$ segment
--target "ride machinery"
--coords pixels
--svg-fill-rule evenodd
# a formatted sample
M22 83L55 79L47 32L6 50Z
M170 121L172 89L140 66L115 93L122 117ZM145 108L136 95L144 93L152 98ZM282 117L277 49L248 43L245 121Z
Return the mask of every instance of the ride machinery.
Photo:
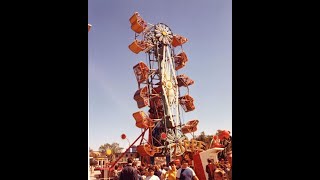
M135 32L134 41L129 45L129 49L135 54L142 53L146 53L146 63L142 61L138 62L133 68L134 73L138 84L138 89L134 95L134 99L137 103L138 108L147 108L147 112L141 110L132 114L136 122L136 127L141 128L142 133L140 143L137 147L137 151L142 157L165 156L170 158L180 156L188 150L202 149L203 145L201 141L189 141L185 134L195 132L197 129L198 120L192 120L183 125L181 122L181 109L185 112L195 111L194 100L189 94L189 86L195 83L185 74L178 74L178 71L186 66L188 59L186 52L183 51L182 45L189 41L188 39L180 35L173 33L169 26L163 23L152 24L148 23L142 18L138 12L135 12L129 20L131 24L131 29ZM180 88L187 88L186 94L181 94ZM180 53L176 53L178 49Z
M196 153L202 152L208 148L211 148L202 141L198 141L193 138L190 141L185 134L197 132L197 127L199 120L195 119L191 120L186 123L182 123L182 113L186 113L195 110L194 99L189 93L189 86L195 82L185 74L179 74L179 70L185 67L188 61L188 57L186 53L183 49L183 44L188 43L188 39L178 34L174 34L170 27L163 23L152 24L148 23L142 18L138 12L135 12L129 20L131 24L131 28L134 32L134 39L129 48L134 54L145 53L146 55L145 62L141 61L132 67L135 75L138 86L133 98L136 102L137 106L140 110L133 113L136 127L141 129L141 134L129 147L123 154L140 139L139 145L137 147L137 151L143 160L150 159L154 157L166 157L167 162L183 157L187 154L191 157ZM122 157L121 155L114 165Z

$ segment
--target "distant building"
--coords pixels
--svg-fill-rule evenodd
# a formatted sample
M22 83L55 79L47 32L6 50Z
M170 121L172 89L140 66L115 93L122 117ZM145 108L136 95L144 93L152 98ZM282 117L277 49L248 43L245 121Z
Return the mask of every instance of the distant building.
M97 166L102 167L107 163L109 162L108 158L104 155L103 155L98 151L94 151L90 153L90 157L91 156L90 158L94 158L93 159L98 162Z
M133 158L135 160L139 160L140 156L137 151L137 146L132 146L130 149L130 150L123 155L123 154L124 153L115 153L115 156L116 160L122 156L122 155L124 156L117 162L120 164L125 164L127 163L127 159L129 158Z
M124 154L122 153L115 153L115 158L113 162L109 162L108 157L104 155L103 155L98 151L93 151L91 155L90 153L90 156L95 156L93 157L89 157L92 158L98 162L97 166L101 167L105 167L106 164L112 165L116 160L122 156L120 160L116 163L118 164L122 164L123 165L127 163L127 159L129 158L133 158L134 160L139 161L140 157L140 156L137 151L137 147L136 146L132 146L132 149L131 147L129 151Z

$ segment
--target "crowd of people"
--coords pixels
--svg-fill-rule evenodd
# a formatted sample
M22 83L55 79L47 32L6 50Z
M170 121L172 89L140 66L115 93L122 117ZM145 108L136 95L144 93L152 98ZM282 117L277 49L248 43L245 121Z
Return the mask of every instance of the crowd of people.
M207 160L208 164L206 166L206 172L208 175L208 180L232 180L232 151L228 152L226 158L221 158L220 157L219 162L214 163L213 160L209 159Z
M110 175L112 176L114 180L199 180L195 172L193 167L187 159L183 158L179 164L175 161L171 161L168 165L164 164L160 166L158 165L144 164L138 165L132 158L128 158L127 165L122 168L119 172L117 164L114 169ZM208 180L232 180L232 153L231 151L227 153L226 158L220 158L218 162L214 163L213 159L208 159L205 169L208 176Z

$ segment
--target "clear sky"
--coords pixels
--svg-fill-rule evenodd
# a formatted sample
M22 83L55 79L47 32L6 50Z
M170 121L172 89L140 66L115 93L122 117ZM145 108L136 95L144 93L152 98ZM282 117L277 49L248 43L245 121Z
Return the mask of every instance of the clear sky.
M132 114L140 110L147 112L147 108L139 109L133 96L138 87L132 67L140 61L146 61L145 53L136 54L130 51L128 47L134 40L134 33L131 29L129 19L135 12L139 12L143 19L152 24L163 23L169 26L174 34L179 34L190 40L182 46L189 59L185 67L179 70L179 74L186 74L196 82L189 87L190 95L194 98L196 110L186 113L182 111L182 123L195 119L199 119L198 130L194 133L198 135L203 131L207 134L215 134L218 129L224 129L232 131L232 0L119 0L88 0L88 21L92 26L88 35L89 109L89 147L97 151L101 144L117 142L122 148L127 148L129 144L127 140L121 140L121 134L125 132L130 142L132 142L140 135L141 130L135 126L135 121Z

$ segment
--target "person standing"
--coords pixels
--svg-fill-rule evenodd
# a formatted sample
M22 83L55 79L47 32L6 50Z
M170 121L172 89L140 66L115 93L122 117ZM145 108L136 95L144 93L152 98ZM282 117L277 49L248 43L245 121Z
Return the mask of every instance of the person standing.
M160 180L161 178L162 172L159 166L160 165L155 165L153 166L155 171L154 170L154 175L158 176Z
M206 166L206 171L208 174L208 180L213 180L214 178L215 165L213 164L211 159L209 159L207 160L208 164Z
M145 180L160 180L160 178L154 174L155 172L155 168L152 166L148 168L148 175Z
M115 165L114 168L114 170L112 170L112 177L115 179L113 180L118 180L119 178L118 173L119 175L118 166L119 165Z
M188 161L186 159L182 159L181 163L182 163L181 167L182 168L178 169L176 177L177 180L199 180L195 173L193 169L189 167Z
M214 173L214 180L224 180L224 171L221 169L216 169Z
M166 171L165 175L165 179L170 180L176 180L176 176L177 172L176 165L174 161L171 161L169 164L169 165L171 168Z
M119 180L138 180L138 176L137 169L132 166L133 160L132 158L128 158L127 163L128 163L122 170L120 174Z

